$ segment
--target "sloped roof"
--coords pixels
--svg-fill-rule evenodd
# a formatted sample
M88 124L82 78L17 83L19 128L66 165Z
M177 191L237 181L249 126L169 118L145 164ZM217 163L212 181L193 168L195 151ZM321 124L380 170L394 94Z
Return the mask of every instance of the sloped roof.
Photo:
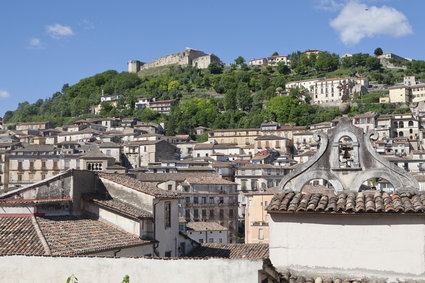
M67 216L58 216L56 217L36 217L39 226L50 249L52 255L72 255L94 253L118 248L143 245L151 242L143 240L134 235L118 229L100 221L85 217Z
M98 173L98 176L105 179L138 191L149 195L161 198L179 198L179 193L175 192L163 190L157 187L157 183L148 182L144 182L126 175L120 174L116 174ZM153 175L157 175L158 174L150 173Z
M190 257L215 257L237 259L242 259L240 258L249 259L263 259L268 258L269 254L269 248L268 244L227 244L205 243L191 251L188 255Z
M31 217L0 217L0 255L44 255L45 253L42 243L38 236Z
M215 222L188 222L186 225L186 226L189 230L198 231L223 231L228 230L227 228Z
M114 211L129 217L141 219L144 218L151 218L153 217L152 213L140 208L126 203L117 199L113 199L112 197L99 194L90 193L85 195L84 194L84 198L93 203L103 208Z
M354 192L345 193L341 192L336 195L330 195L326 193L296 193L292 191L286 191L274 196L266 210L270 213L336 213L342 214L361 213L419 213L423 214L425 211L425 193L419 192L411 192L391 193L376 191Z

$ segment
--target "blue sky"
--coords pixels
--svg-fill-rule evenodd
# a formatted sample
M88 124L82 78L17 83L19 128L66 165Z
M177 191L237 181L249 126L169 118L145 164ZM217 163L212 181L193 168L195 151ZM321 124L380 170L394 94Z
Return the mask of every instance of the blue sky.
M421 14L425 9L425 1L421 0L259 0L179 0L138 1L134 0L115 1L81 0L64 1L52 0L35 1L31 0L3 0L0 4L0 116L6 111L16 109L19 102L48 98L66 83L73 84L84 78L109 69L125 71L127 61L131 59L146 61L190 47L217 54L227 64L240 55L248 60L269 55L275 51L285 55L295 50L320 49L340 54L362 52L372 53L376 47L381 47L384 51L419 60L425 60L425 18Z

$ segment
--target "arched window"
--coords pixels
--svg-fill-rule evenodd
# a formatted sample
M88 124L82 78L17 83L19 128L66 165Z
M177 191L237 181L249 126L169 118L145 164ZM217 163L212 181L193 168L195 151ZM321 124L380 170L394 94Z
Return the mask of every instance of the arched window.
M399 123L399 128L403 128L404 126L403 122L401 120Z
M398 135L399 137L403 137L404 136L403 132L400 131Z
M398 127L398 123L396 122L394 122L394 127L397 128Z
M408 124L409 127L414 125L413 121L409 121Z

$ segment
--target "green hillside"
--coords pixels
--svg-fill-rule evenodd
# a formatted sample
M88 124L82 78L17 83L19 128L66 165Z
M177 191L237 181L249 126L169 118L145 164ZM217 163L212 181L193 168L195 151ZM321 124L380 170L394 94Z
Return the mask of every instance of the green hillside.
M325 52L308 56L295 51L291 56L291 69L282 64L275 67L268 66L263 68L248 66L242 57L236 58L234 64L224 67L213 63L205 70L188 67L173 66L144 71L138 74L124 72L120 73L111 70L84 79L72 86L65 84L62 89L45 100L40 99L34 103L22 102L15 111L7 111L4 117L5 122L12 123L24 121L50 121L57 125L70 123L78 119L94 117L89 107L99 104L102 91L106 94L125 94L116 108L104 103L99 117L123 116L136 117L143 121L166 122L168 134L180 134L189 133L192 128L200 125L212 128L257 127L263 122L273 120L282 123L296 123L300 125L307 125L333 119L339 113L335 107L324 107L304 103L310 99L300 90L292 90L287 97L277 95L284 90L286 82L296 80L321 77L354 76L360 77L367 76L374 83L391 84L402 81L404 75L414 75L419 79L425 79L425 61L401 62L392 62L406 67L403 69L384 69L376 57L365 54L358 54L340 60L338 55ZM401 112L407 111L399 105L377 103L382 93L372 93L355 101L357 106L353 107L352 114L373 111L384 113ZM157 99L172 99L179 102L169 115L161 115L148 109L142 110L133 109L137 97L153 97Z

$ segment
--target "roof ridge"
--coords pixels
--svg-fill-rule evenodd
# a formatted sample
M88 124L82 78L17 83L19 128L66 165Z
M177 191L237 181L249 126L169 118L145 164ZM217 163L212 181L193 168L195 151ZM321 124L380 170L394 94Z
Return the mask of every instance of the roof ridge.
M51 251L49 246L44 236L44 235L39 226L35 216L33 215L32 214L31 219L32 223L39 239L44 249L46 255L51 255Z

